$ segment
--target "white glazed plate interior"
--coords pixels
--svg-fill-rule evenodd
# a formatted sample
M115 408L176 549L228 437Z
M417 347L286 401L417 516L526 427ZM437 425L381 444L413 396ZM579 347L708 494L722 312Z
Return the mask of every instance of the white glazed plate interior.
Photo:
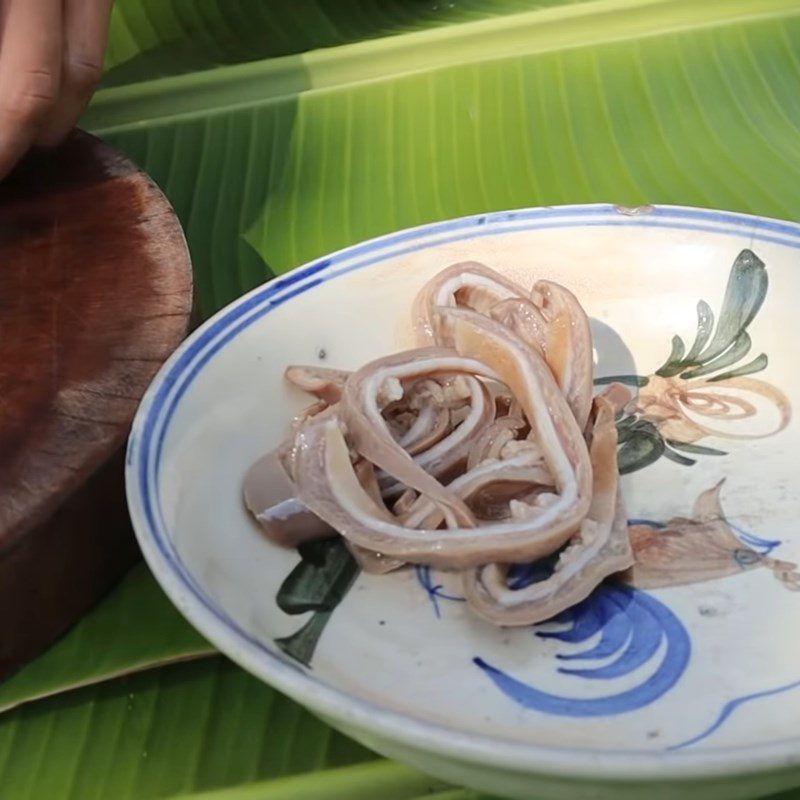
M263 286L226 308L194 334L162 369L141 406L130 440L127 479L132 518L146 557L160 583L191 622L220 649L252 672L345 728L434 752L526 770L590 775L695 776L774 766L792 761L800 715L800 639L796 636L800 594L792 589L792 566L800 561L799 486L796 469L800 430L793 418L781 429L779 395L795 408L800 396L794 339L800 283L800 227L736 214L667 207L627 213L607 205L524 210L466 218L404 231L342 251ZM670 453L622 478L629 516L644 534L680 536L699 569L696 581L651 588L621 585L604 588L563 623L503 631L475 618L457 597L459 584L441 573L407 570L385 577L361 575L329 618L307 669L282 653L274 641L300 629L310 615L289 616L276 607L276 592L299 558L266 542L243 508L240 483L248 466L285 436L289 420L308 400L281 380L286 364L311 362L345 369L413 344L408 315L414 294L434 273L459 260L478 260L529 285L542 276L572 288L593 321L598 375L652 375L669 358L673 336L680 335L688 348L695 338L700 298L719 316L732 263L745 247L767 264L769 284L763 304L748 329L751 351L716 375L741 367L765 352L769 364L744 382L725 378L703 392L747 397L756 412L743 421L686 410L687 424L662 430ZM716 533L669 520L692 517L696 498L722 481ZM702 427L719 429L725 436L696 435Z

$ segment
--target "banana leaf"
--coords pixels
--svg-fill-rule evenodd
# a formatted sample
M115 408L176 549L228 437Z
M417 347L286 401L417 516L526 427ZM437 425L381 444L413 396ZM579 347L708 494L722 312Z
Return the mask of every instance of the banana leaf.
M166 190L186 228L196 269L201 307L208 314L265 279L333 249L404 226L491 209L601 200L623 204L676 203L725 208L791 218L798 216L796 183L800 169L800 103L798 99L800 7L792 0L710 0L596 0L533 10L108 88L98 93L84 123L138 160Z
M462 0L438 3L425 0L376 0L366 3L361 0L293 0L292 4L273 0L201 0L189 3L172 0L117 0L113 10L103 86L113 86L220 66L269 58L455 23L503 15L539 7L561 4L565 0L539 0L535 4L527 0Z
M674 203L723 208L793 219L800 218L800 6L793 0L597 0L569 3L361 0L286 3L209 0L119 0L115 12L106 80L83 123L131 155L162 185L187 229L202 312L211 313L249 288L307 260L362 239L411 225L463 214L513 207L601 201L630 205ZM475 795L427 783L413 772L371 756L286 700L216 657L101 683L18 708L0 717L0 782L4 797L203 797L374 797L396 780L408 797L425 796L462 800ZM145 666L136 639L148 622L133 615L105 650L87 640L83 665L76 656L70 670L34 664L15 678L19 700L85 682L101 652L109 675ZM148 653L157 664L173 651L152 641ZM647 431L635 429L630 447L644 448Z
M237 785L242 797L287 798L371 797L371 787L387 787L379 796L398 799L422 797L446 788L439 782L390 762L376 763L374 754L332 730L304 710L221 657L171 666L70 692L10 711L0 717L0 783L2 797L17 800L112 798L116 800L168 797L192 797L198 793ZM256 784L248 793L247 784Z
M168 600L144 565L140 563L123 581L104 602L86 616L64 637L33 663L0 685L0 712L43 697L159 665L217 654L215 650L188 624Z

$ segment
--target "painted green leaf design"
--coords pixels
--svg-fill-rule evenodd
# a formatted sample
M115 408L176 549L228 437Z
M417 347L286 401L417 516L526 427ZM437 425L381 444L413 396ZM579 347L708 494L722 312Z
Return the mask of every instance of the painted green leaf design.
M313 612L308 621L299 629L291 635L275 639L275 643L285 653L298 662L309 668L312 666L312 659L318 643L332 614L331 610Z
M768 357L764 352L750 362L733 370L713 376L708 379L711 382L717 382L726 380L730 378L742 377L747 375L756 373L763 370L767 367L769 362Z
M314 651L333 611L341 602L358 576L359 567L341 537L336 538L307 543L298 548L300 562L289 574L279 588L275 600L281 610L287 614L303 614L309 611L313 612L309 620L295 633L274 641L285 653L306 666L310 666Z
M635 415L629 415L625 416L624 411L621 411L616 419L616 425L620 442L624 439L625 434L636 426L639 418Z
M665 446L662 454L665 458L683 466L691 466L697 463L696 460L683 455L670 448Z
M727 455L726 452L715 448L669 439L664 440L668 447L689 453L699 455Z
M657 429L653 424L645 420L637 419L632 423L623 426L617 425L619 446L618 457L618 469L621 474L627 474L644 468L657 461L665 452L665 443Z
M305 543L298 550L301 560L283 582L276 596L276 602L281 610L288 614L301 614L311 611L313 615L300 629L290 636L276 639L276 643L285 653L306 666L310 666L314 651L332 612L342 600L354 582L360 570L341 537Z
M677 336L673 338L672 352L664 365L655 372L662 377L670 377L680 374L681 378L688 380L706 376L737 363L747 355L751 348L752 342L747 330L763 304L768 288L768 276L764 262L749 249L744 249L739 253L730 271L721 311L714 329L714 313L705 301L699 301L697 311L698 317L696 338L688 354L683 357L683 341ZM756 371L761 362L759 357L743 367L747 371L739 373L734 370L725 373L725 378L736 374L749 374ZM724 379L718 375L717 380Z
M685 352L685 345L682 339L677 335L672 338L672 349L670 355L664 365L657 370L655 374L664 377L669 377L673 372L675 364L681 363Z
M704 376L737 363L749 353L752 345L752 339L746 331L742 331L729 347L718 356L707 361L703 365L681 373L680 377L687 380Z
M302 559L283 582L277 594L276 601L281 610L288 614L300 614L310 611L331 611L339 603L358 573L358 566L340 537L305 543L297 549Z
M685 364L695 364L700 354L710 338L714 327L714 314L712 308L703 300L699 300L697 307L697 332L695 340L685 358Z
M649 382L647 377L635 375L615 375L611 376L605 376L594 379L594 385L602 386L614 383L618 383L639 388L646 386Z
M680 336L673 336L670 356L655 374L667 378L678 377L686 381L709 376L708 381L721 381L758 372L767 366L768 359L765 353L742 365L735 367L751 350L752 341L747 329L762 306L769 285L765 264L748 248L737 256L730 271L721 312L715 329L713 311L705 301L699 301L697 308L697 333L689 353L685 355L685 345ZM690 452L695 455L719 455L725 453L714 449L674 442L664 442L656 424L630 416L617 419L620 473L632 472L652 464L662 456L683 466L693 466L697 460L677 451ZM620 382L639 387L648 385L646 376L614 376ZM595 379L595 385L612 383L615 378Z
M750 249L744 249L737 257L731 270L721 310L713 337L705 350L701 354L701 363L706 364L713 360L733 346L755 317L761 307L766 296L768 285L768 277L765 264Z

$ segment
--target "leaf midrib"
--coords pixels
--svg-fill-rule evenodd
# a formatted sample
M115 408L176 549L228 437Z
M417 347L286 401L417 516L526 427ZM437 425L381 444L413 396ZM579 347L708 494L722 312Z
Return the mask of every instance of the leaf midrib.
M679 0L593 0L589 2L542 9L319 49L305 53L215 68L211 70L100 90L81 124L98 133L103 134L274 101L305 92L334 89L463 64L516 56L567 51L578 47L665 36L684 30L715 28L734 24L800 16L800 5L794 0Z

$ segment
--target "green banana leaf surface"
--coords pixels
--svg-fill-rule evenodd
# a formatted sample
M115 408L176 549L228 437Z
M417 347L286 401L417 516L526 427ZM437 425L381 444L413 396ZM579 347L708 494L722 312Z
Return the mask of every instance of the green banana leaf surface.
M160 589L144 564L139 564L105 600L44 655L0 685L0 713L17 706L70 689L78 688L159 665L215 655L215 649L190 627Z
M327 252L399 228L470 213L518 207L601 201L631 206L670 203L723 208L791 219L800 219L800 9L796 0L614 0L527 2L520 0L302 0L296 3L237 0L118 0L113 15L106 78L82 124L132 156L164 188L187 232L202 313L207 316L254 285ZM366 751L218 656L183 622L141 566L109 598L45 655L0 687L0 793L3 798L281 798L437 798L443 800L475 798Z

